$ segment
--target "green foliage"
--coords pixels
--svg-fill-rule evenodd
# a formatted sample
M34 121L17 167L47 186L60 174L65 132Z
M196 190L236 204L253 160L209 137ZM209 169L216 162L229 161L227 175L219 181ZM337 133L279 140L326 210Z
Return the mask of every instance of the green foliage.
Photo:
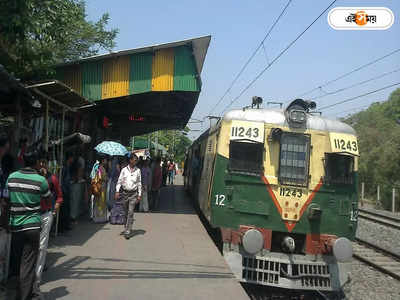
M184 161L186 150L192 143L190 139L186 135L189 130L187 127L182 131L176 130L162 130L158 132L158 143L168 149L168 154L170 158L177 162L181 162ZM135 137L135 140L141 140L145 141L145 145L149 135L143 135L141 136ZM150 134L151 141L155 142L157 133Z
M20 78L27 79L37 77L49 76L53 74L52 66L58 63L69 61L97 54L100 49L111 50L115 45L115 38L119 30L105 30L109 20L109 16L106 12L97 22L86 21L85 0L9 0L0 2L0 63Z
M183 161L185 156L186 150L191 144L191 140L179 131L175 130L164 130L159 132L159 137L158 139L159 143L168 149L168 151L175 161L179 162Z
M365 182L366 194L372 198L376 198L376 189L378 184L380 185L382 198L382 204L388 210L391 206L391 196L392 188L400 185L400 88L392 93L387 101L380 103L374 103L366 110L348 117L345 121L355 128L358 136L360 153L359 168L359 174L360 182Z

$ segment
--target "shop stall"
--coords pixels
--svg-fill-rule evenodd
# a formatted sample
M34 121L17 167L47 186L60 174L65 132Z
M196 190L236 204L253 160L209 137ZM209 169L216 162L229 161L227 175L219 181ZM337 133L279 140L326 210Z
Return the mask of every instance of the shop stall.
M86 212L88 208L88 201L87 197L88 191L88 185L85 177L78 174L71 183L70 192L71 190L70 201L70 216L72 220L76 220L80 216ZM91 137L87 135L77 132L58 140L50 141L49 146L50 153L54 149L61 146L61 142L63 144L63 148L68 151L79 149L83 145L91 143Z

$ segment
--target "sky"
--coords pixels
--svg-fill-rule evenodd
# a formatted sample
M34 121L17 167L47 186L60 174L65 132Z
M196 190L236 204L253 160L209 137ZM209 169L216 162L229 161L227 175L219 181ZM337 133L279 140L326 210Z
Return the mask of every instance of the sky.
M154 1L104 0L86 0L88 20L96 21L105 11L110 14L109 28L119 28L114 51L182 40L211 34L211 39L201 76L203 85L197 105L192 115L193 119L202 119L208 115L220 115L226 106L241 93L244 88L330 4L333 0L292 0L285 13L276 25L262 47L218 107L214 111L210 110L221 98L247 60L260 43L289 0L250 0L244 1L212 0L192 1L188 0ZM363 1L339 0L331 7L389 7L393 12L396 20L389 30L365 31L336 31L329 26L326 13L287 51L239 98L228 109L235 109L250 105L252 96L259 96L263 98L265 108L270 101L286 103L302 94L350 71L400 48L400 0ZM395 54L357 72L304 96L305 99L316 98L317 108L322 107L379 89L400 81L400 51ZM366 108L374 102L387 100L390 94L399 85L321 111L325 117L339 118ZM195 138L208 128L209 123L207 119L202 123L190 123L190 138ZM393 73L332 95L325 94L393 71Z

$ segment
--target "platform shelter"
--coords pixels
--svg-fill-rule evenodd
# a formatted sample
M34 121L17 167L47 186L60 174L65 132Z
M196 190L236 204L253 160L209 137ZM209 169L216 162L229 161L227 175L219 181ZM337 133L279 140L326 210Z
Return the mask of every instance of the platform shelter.
M211 37L205 36L181 41L109 53L104 55L100 55L61 65L56 68L57 79L63 82L92 103L84 109L95 114L98 119L106 120L107 126L111 127L111 135L120 136L129 136L138 135L161 129L181 129L186 125L197 103L202 84L200 76Z

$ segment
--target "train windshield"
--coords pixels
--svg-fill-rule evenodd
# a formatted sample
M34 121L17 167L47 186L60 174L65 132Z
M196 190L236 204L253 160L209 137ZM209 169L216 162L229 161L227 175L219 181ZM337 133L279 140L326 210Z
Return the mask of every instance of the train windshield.
M263 168L263 154L264 144L262 143L245 142L239 141L231 141L229 151L230 151L229 170L232 171L255 173L259 174Z
M300 186L307 186L308 182L309 157L310 149L310 135L287 133L283 133L281 137L280 154L279 179L281 184Z
M324 180L326 183L337 184L353 184L354 180L353 176L354 170L354 157L349 155L340 154L332 153L325 153L325 176Z

